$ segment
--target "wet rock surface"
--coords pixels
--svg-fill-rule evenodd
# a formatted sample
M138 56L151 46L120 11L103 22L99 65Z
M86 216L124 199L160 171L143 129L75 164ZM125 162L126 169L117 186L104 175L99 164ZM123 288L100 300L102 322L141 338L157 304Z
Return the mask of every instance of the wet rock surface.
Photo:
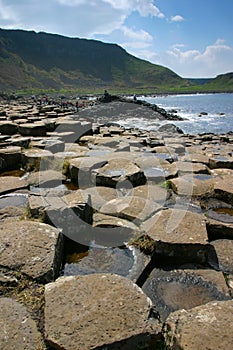
M187 310L199 305L205 304L214 300L226 300L230 299L229 293L223 274L212 270L192 270L188 269L184 270L174 270L170 271L155 269L151 274L143 286L143 290L150 298L155 306L156 309L159 313L162 321L165 321L170 313L180 309L185 309Z
M32 327L36 327L42 344L40 349L31 337L37 332L31 331L29 338L30 346L21 348L42 350L61 349L125 349L156 349L165 348L164 337L169 348L207 349L215 338L216 328L212 324L212 318L216 323L224 349L232 342L231 335L225 333L226 324L232 322L230 312L233 286L232 249L233 226L232 215L232 151L233 135L185 135L173 125L160 128L159 132L125 128L115 123L118 119L129 118L145 113L160 125L160 121L180 119L152 105L136 103L118 99L109 103L83 101L85 108L64 107L51 104L37 105L27 102L1 105L3 119L0 124L0 299L6 306L13 299L12 306L6 314L11 321L11 314L19 315L17 301L25 305L29 316L25 316ZM9 338L20 339L23 323L22 323ZM201 328L200 319L206 331L204 339L200 336ZM4 349L6 338L2 337L0 347ZM19 348L14 343L9 343L12 350ZM30 318L36 321L34 325L29 322ZM3 313L0 322L5 322Z

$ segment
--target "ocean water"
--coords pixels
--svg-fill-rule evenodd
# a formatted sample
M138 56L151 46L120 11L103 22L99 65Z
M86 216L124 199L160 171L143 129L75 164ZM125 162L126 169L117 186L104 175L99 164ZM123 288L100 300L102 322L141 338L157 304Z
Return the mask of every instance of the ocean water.
M167 110L168 111L173 109L177 111L177 114L185 119L184 121L172 121L173 124L177 125L179 127L186 133L194 134L201 133L215 133L217 134L226 133L233 130L233 93L217 93L215 94L196 94L156 96L139 96L138 99L147 101L152 104L155 104ZM153 121L144 117L145 118L139 118L128 120L119 120L120 124L130 127L134 127L136 126L142 129L151 130L155 130L162 124L155 120ZM207 115L199 115L203 112L207 113ZM162 123L163 124L170 122L169 120Z

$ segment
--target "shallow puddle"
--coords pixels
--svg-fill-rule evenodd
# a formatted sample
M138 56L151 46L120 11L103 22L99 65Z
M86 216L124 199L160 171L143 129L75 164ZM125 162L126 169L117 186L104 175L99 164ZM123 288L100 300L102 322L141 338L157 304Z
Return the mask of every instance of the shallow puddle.
M142 288L144 292L152 301L155 306L155 310L159 312L162 322L166 319L170 313L180 309L190 309L199 305L205 304L214 300L226 300L230 298L228 295L224 294L220 288L218 289L216 285L210 280L210 281L203 279L197 274L195 272L178 270L169 271L154 269L148 279L145 283Z
M1 177L8 176L19 177L23 177L26 173L26 171L21 169L17 170L14 170L1 173Z
M92 246L88 247L74 242L68 239L65 250L66 254L65 255L64 267L62 273L64 276L81 275L86 275L96 273L112 273L127 277L135 281L140 275L144 269L149 259L138 250L134 248L124 246L115 248L98 246L93 244Z
M213 219L219 221L227 223L233 223L233 209L231 208L214 208L216 209L209 210L207 214L208 217Z
M196 179L203 181L206 181L214 178L213 176L205 174L195 174L193 177Z

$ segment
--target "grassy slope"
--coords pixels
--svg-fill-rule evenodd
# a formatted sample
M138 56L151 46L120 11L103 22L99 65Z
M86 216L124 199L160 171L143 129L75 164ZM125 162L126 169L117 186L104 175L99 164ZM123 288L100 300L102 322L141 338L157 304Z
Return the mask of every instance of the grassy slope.
M117 45L103 43L99 41L65 37L58 35L17 30L0 30L0 90L18 90L31 92L42 91L73 91L81 93L101 93L106 88L115 93L138 93L183 92L228 91L233 91L233 83L232 74L220 76L205 84L199 85L182 78L167 68L136 58Z

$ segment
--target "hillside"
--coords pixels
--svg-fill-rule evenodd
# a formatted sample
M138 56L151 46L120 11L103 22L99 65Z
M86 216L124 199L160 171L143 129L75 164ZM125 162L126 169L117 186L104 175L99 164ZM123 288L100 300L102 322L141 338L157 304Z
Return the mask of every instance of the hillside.
M213 79L209 82L205 84L204 83L204 88L206 88L210 90L212 90L219 91L217 90L224 91L233 91L233 72L230 73L222 74Z
M0 91L27 89L53 89L57 90L64 89L71 90L80 89L84 89L92 91L105 88L113 87L120 90L135 89L149 89L153 91L164 89L177 89L187 87L190 83L167 68L139 59L131 55L118 45L112 44L107 44L99 41L75 38L70 38L52 34L42 33L36 33L32 31L14 30L6 30L0 29Z

